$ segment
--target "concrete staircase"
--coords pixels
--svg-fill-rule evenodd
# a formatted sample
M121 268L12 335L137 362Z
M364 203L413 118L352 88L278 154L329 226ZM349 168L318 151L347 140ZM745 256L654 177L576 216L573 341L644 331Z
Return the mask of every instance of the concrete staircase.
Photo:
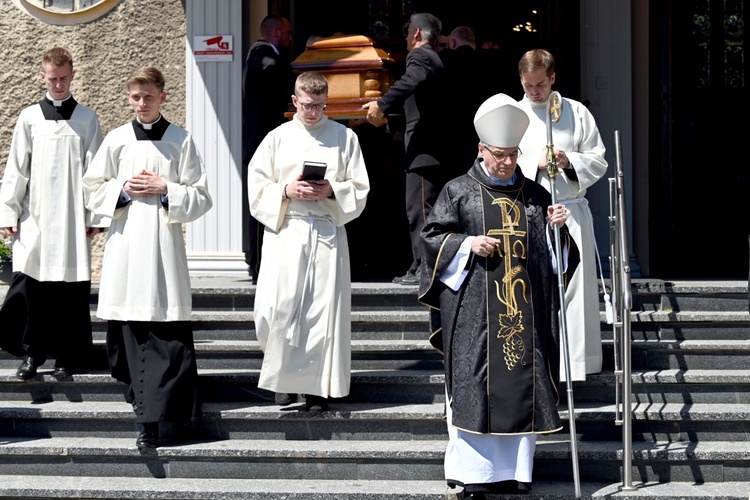
M135 447L136 428L131 407L124 400L124 386L109 377L104 354L104 322L95 320L96 369L62 383L51 376L53 361L49 360L36 379L22 383L14 377L19 360L0 351L0 499L64 498L341 500L457 498L444 484L442 463L447 433L442 419L444 403L442 360L428 344L427 310L416 301L416 288L379 283L356 283L353 287L353 368L351 396L331 403L329 411L316 416L305 412L302 402L283 408L274 405L273 395L256 387L262 356L253 330L252 311L255 287L237 277L194 277L194 331L204 400L204 420L192 430L173 425L165 429L166 438L191 432L187 444L161 446L154 453L140 454ZM615 424L612 328L604 323L605 369L574 387L582 498L672 498L746 500L750 491L750 321L746 282L672 282L637 280L633 284L635 302L632 315L633 491L621 491L622 428ZM568 430L539 438L532 499L574 499ZM559 411L567 423L567 403L562 400Z

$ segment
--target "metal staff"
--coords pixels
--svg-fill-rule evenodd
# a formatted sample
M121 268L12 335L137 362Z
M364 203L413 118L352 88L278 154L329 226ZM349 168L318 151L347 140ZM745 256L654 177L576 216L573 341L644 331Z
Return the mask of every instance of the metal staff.
M563 269L560 236L560 228L554 224L554 239L560 306L561 341L562 345L567 392L567 399L569 415L569 425L575 494L575 498L581 498L581 490L579 474L574 405L570 366L570 358L568 344ZM552 123L559 121L562 110L562 98L558 91L553 91L548 98L546 112L546 127L547 135L546 158L546 165L550 183L550 189L553 205L557 204L556 185L556 177L558 173L558 164L554 150L552 138Z

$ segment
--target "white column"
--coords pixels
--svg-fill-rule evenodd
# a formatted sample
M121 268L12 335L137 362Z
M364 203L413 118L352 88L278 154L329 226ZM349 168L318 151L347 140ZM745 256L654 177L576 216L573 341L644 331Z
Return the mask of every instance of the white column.
M192 134L206 167L214 207L202 218L188 225L186 239L190 274L234 274L248 276L242 248L241 213L242 196L241 181L242 119L242 0L186 0L186 128ZM194 55L194 37L204 35L232 35L234 53L231 62L196 62Z

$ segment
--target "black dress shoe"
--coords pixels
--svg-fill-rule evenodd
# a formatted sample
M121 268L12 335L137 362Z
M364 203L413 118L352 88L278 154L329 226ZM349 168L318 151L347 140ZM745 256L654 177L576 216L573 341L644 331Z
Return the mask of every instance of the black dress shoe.
M37 368L43 363L37 363L37 360L28 355L21 364L18 369L16 375L19 379L26 380L33 378L37 375Z
M531 492L532 488L532 483L530 482L523 482L519 481L517 485L517 492L521 494L527 494Z
M59 380L71 378L73 372L70 368L63 366L58 366L56 365L53 372L53 377Z
M318 413L328 410L328 403L327 398L322 397L313 395L305 395L305 401L306 399L305 406L306 410L313 413Z
M402 285L418 285L419 283L419 277L417 274L413 273L408 273L402 277L401 278L399 283Z
M139 450L154 449L158 447L158 423L145 423L141 424L139 436L136 441L136 446Z
M280 393L275 393L275 397L274 400L277 405L281 406L285 406L290 404L296 401L296 394Z

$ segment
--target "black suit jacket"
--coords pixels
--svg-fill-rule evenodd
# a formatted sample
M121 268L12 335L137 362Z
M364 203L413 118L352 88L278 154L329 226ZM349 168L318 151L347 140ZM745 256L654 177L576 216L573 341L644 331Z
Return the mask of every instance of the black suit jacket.
M253 44L248 53L243 70L243 164L248 163L260 143L267 133L286 121L284 114L288 109L293 91L293 74L286 56L277 54L272 45L268 42L260 40Z
M387 114L403 105L406 124L404 138L406 151L405 164L407 170L441 165L444 161L444 154L450 117L443 107L451 96L446 92L445 69L437 53L429 43L410 51L407 56L405 74L377 101L381 111Z

